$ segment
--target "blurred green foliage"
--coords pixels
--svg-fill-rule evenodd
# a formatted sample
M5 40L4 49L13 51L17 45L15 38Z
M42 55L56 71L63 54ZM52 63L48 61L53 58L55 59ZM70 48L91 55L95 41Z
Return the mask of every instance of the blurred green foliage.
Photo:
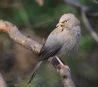
M64 59L65 60L65 64L68 64L71 69L73 79L77 87L98 87L98 82L97 84L98 78L98 73L97 75L98 69L98 64L97 66L98 60L98 45L92 38L84 26L81 19L81 15L79 9L76 8L63 2L63 0L44 0L44 2L43 6L39 6L39 4L34 0L19 0L25 10L26 14L31 25L30 29L26 26L22 16L19 10L21 10L14 5L14 4L18 3L18 0L9 0L8 6L6 7L2 7L3 5L0 7L0 19L6 20L14 24L20 28L18 29L22 29L22 31L20 32L26 33L24 34L29 35L29 33L28 32L34 32L39 36L45 38L46 38L51 31L55 28L55 26L58 22L58 21L61 16L62 15L66 13L72 13L76 15L81 22L81 33L82 31L81 38L80 47L78 51L75 55ZM28 85L27 82L30 73L32 69L33 65L30 65L28 68L30 69L22 70L16 68L19 64L20 63L16 63L13 68L9 72L5 72L5 76L7 79L8 84L9 82L9 87L12 87L14 84L14 87L61 87L61 80L58 74L54 68L49 64L51 63L44 63L42 67L40 68L39 72L32 83ZM4 58L3 53L6 53L10 49L12 53L18 55L17 51L17 48L20 48L19 51L20 52L22 56L22 52L24 49L16 46L16 44L11 40L7 38L9 38L7 35L0 33L0 41L0 69L4 70L3 69L3 66L5 66ZM97 12L98 12L98 4L96 4L92 2L89 0L74 0L72 1L80 3L92 9L92 11ZM88 17L92 26L95 28L96 32L98 32L97 27L98 29L98 21L95 20L98 19L98 18ZM28 55L25 57L28 57L26 61L28 62L26 63L30 63L35 65L35 63L36 62L31 62L31 60L34 61L34 59L32 59L32 55L31 53L31 59L30 59L29 59ZM8 79L6 76L6 75L9 77ZM18 78L17 82L16 79L16 78ZM24 31L29 31L27 32ZM24 61L20 62L21 63ZM6 1L8 0L4 0ZM11 8L10 6L11 4ZM22 49L23 49L22 51L21 50Z

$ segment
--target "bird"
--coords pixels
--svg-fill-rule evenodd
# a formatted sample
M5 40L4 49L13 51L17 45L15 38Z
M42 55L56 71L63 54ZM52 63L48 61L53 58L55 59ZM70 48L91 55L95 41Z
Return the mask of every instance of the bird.
M57 24L55 29L50 33L47 39L43 45L38 55L39 55L39 61L35 67L31 75L31 78L28 83L30 83L33 79L39 68L43 61L47 60L51 57L56 56L60 57L60 58L64 56L67 56L75 52L79 47L81 32L80 26L80 22L76 17L75 15L71 13L67 13L67 14L62 15L60 19L58 24Z

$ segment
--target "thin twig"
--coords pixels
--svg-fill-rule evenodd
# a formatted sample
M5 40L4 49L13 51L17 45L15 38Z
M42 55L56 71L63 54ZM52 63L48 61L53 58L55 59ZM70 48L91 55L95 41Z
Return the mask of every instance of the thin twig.
M84 24L86 28L90 33L94 40L98 43L98 36L96 32L94 31L89 22L84 11L82 9L81 11L82 19Z

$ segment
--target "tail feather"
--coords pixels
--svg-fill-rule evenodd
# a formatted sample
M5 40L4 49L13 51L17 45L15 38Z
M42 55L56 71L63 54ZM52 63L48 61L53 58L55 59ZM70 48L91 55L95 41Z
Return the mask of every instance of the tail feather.
M31 74L30 78L28 82L29 84L34 78L34 77L38 71L38 70L40 66L43 61L39 61L35 67L32 73Z

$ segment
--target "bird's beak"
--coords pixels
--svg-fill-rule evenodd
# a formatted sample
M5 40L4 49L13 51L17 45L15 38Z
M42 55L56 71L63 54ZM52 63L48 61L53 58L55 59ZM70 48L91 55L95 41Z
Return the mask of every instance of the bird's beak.
M65 23L59 22L56 26L56 27L61 26L65 25L63 24Z

